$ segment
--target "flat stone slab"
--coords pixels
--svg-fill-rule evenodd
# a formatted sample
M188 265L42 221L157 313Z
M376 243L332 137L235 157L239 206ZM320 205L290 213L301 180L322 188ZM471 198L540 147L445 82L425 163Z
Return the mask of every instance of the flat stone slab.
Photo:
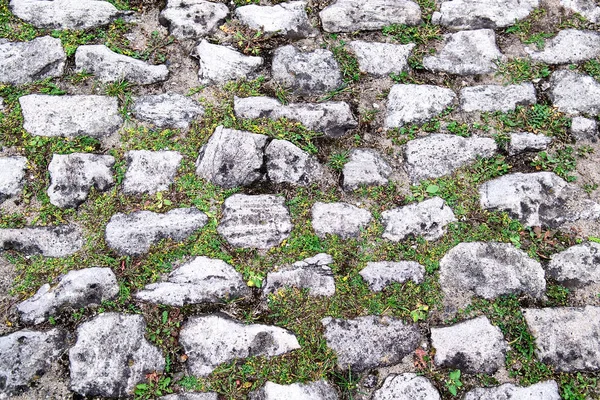
M417 325L407 324L399 319L382 316L367 316L354 319L346 320L327 317L321 321L325 329L324 335L328 345L337 355L338 369L345 371L349 369L355 372L360 372L368 370L398 364L407 355L412 353L418 346L421 340L421 335Z
M376 150L368 149L353 149L348 156L348 162L344 165L342 173L342 188L347 191L352 191L357 189L362 186L380 186L385 185L389 182L389 177L392 173L392 169L388 163Z
M300 348L296 337L288 331L282 328L258 324L251 324L247 325L220 315L205 315L207 316L192 317L185 322L180 332L179 341L188 357L186 365L190 374L196 376L208 376L218 365L238 359L257 356L272 357L284 354Z
M478 1L460 0L453 0L449 1L442 1L439 12L434 12L432 16L432 22L452 29L459 30L489 28L489 29L502 28L515 24L515 21L519 21L528 17L531 12L539 6L539 0L482 0Z
M152 194L162 191L166 191L174 181L178 169L183 157L179 152L173 151L161 151L133 150L125 153L125 157L127 164L127 168L123 183L123 192L129 194L147 193Z
M528 105L536 103L536 92L532 83L523 83L518 85L510 85L506 86L496 85L483 85L467 87L463 88L460 93L460 105L462 110L466 112L491 112L498 111L507 112L515 109L517 105Z
M465 394L464 400L492 400L515 399L542 400L561 400L557 383L553 380L541 382L527 387L517 386L511 383L507 383L497 387L483 388L476 388L470 391Z
M146 379L146 375L155 371L162 372L165 366L165 361L161 351L145 339L146 324L142 315L131 315L108 312L99 315L79 326L77 330L77 342L69 351L71 390L85 396L122 397L132 394L136 385Z
M550 80L551 88L549 93L549 97L556 108L563 113L576 114L588 114L592 116L600 114L600 84L591 76L567 70L560 70L553 73Z
M66 137L87 136L99 138L113 134L122 126L123 120L119 112L117 99L112 97L93 95L70 95L58 96L34 94L23 96L19 98L24 120L23 128L29 133L35 136L58 137Z
M547 267L547 274L562 285L570 287L584 287L588 285L600 283L600 244L593 242L587 242L582 244L571 247L559 253L553 255Z
M312 226L318 237L325 237L329 234L339 236L343 239L347 239L359 236L362 230L366 228L372 219L371 213L367 210L345 203L328 203L316 202L311 209L312 222Z
M229 14L229 8L223 3L201 0L168 0L165 8L160 13L159 20L162 25L168 26L170 34L180 40L191 39L196 39L213 33Z
M259 70L263 64L263 57L248 56L238 52L229 47L212 44L205 40L203 40L196 48L196 53L199 59L199 79L201 84L210 85L220 85L230 81L241 79L251 79L257 76Z
M147 253L151 246L164 239L170 239L179 243L186 239L208 222L208 216L195 208L178 208L162 214L146 211L139 211L129 214L118 213L112 216L106 227L105 236L107 245L119 253L133 256Z
M450 207L439 197L435 197L421 202L382 212L382 220L384 227L383 237L394 242L398 242L410 237L418 237L422 236L425 240L431 241L439 239L444 235L446 227L449 223L456 221L455 215Z
M557 64L566 64L577 63L592 59L600 56L600 33L593 31L584 31L573 29L566 29L560 31L556 36L546 41L543 50L538 50L535 48L527 48L524 50L528 53L532 60L552 65Z
M232 299L249 296L250 292L240 273L236 271L233 267L222 260L199 256L183 264L170 273L167 278L157 283L146 285L144 289L136 293L135 297L140 300L158 304L165 304L179 307L190 304L219 303L228 299Z
M392 87L388 95L387 110L385 121L385 128L389 129L413 123L422 123L431 119L442 112L448 107L454 103L456 99L456 95L451 89L430 85L404 84L397 84Z
M10 197L20 194L22 190L27 169L27 160L25 157L17 156L10 156L6 157L0 157L0 203Z
M523 313L531 334L535 337L536 355L541 362L552 365L558 371L564 372L585 371L595 371L600 369L600 343L597 339L600 334L600 307L587 306L583 308L574 308L566 307L562 308L524 309Z
M589 21L593 23L600 23L600 6L593 0L560 0L561 6L571 10L576 13L580 14L586 18Z
M571 124L571 135L578 141L589 141L596 142L598 139L598 124L596 120L578 116L573 118Z
M358 41L352 41L347 45L356 57L358 62L360 71L366 74L377 76L386 76L392 73L398 73L405 72L409 70L408 58L416 45L414 43L403 45L385 43Z
M509 155L514 155L526 152L535 152L545 150L552 141L552 138L543 134L537 134L526 132L516 132L510 134L510 141L508 147L508 151Z
M414 373L404 373L398 375L392 374L387 377L381 387L373 393L372 400L440 400L441 398L438 391L429 379L423 376L419 376Z
M81 230L73 225L58 225L60 226L38 227L32 227L17 229L0 229L0 252L3 250L14 250L22 253L26 255L36 255L40 254L46 257L54 257L56 258L65 257L75 253L80 250L84 243L84 239Z
M39 37L28 42L11 42L4 40L0 42L0 82L7 83L15 85L28 83L49 78L58 77L62 76L66 61L66 55L63 49L60 39L55 38L48 36ZM36 3L41 3L41 1L36 1Z
M315 36L319 33L310 23L306 10L307 1L291 1L271 6L261 6L253 4L236 8L235 15L240 22L245 25L254 30L286 36L291 39L298 39Z
M423 282L425 272L425 268L417 262L411 261L401 261L397 262L387 261L379 262L368 262L365 268L358 273L367 283L372 291L378 292L383 290L387 286L393 283L403 283L411 279L415 284L419 284Z
M132 111L136 119L150 123L160 128L188 129L192 121L204 114L204 108L197 102L186 96L175 93L162 93L164 94L142 96L135 99L132 107Z
M323 9L319 14L323 28L327 32L353 32L361 30L379 30L385 26L393 24L416 25L421 23L421 11L419 7L415 2L406 0L339 0Z
M107 1L97 0L56 0L50 1L28 0L10 0L10 10L19 18L33 25L38 28L84 30L103 26L107 25L123 14L114 5Z
M322 253L317 255L295 263L289 266L285 266L267 274L264 284L263 294L274 293L283 288L291 287L301 289L309 289L309 295L314 296L333 296L335 293L335 282L333 273L329 265L333 263L333 258L327 254Z
M267 381L263 387L256 391L249 394L249 400L277 400L281 399L298 400L336 400L339 398L337 390L330 384L324 380L305 383L296 383L288 385L282 385Z
M222 218L217 229L220 235L224 237L231 246L239 248L251 248L266 249L280 245L289 235L293 227L290 216L283 197L272 195L249 195L237 194L229 197L224 201Z
M306 186L318 181L323 177L323 168L315 156L309 154L288 141L275 139L266 146L265 153L267 174L270 181L277 184L286 183L293 185Z

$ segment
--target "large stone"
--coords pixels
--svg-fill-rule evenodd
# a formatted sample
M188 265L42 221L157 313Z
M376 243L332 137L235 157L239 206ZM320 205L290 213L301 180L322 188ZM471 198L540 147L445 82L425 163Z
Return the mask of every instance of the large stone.
M280 245L289 235L293 227L289 212L285 205L285 199L279 196L271 195L249 195L237 194L226 198L223 207L223 215L218 227L218 231L232 247L265 249Z
M536 103L536 92L532 83L523 83L518 85L510 85L506 86L494 85L485 85L466 87L461 90L460 95L460 101L461 109L466 112L472 112L476 111L483 112L491 112L498 111L507 112L515 109L517 105L528 105Z
M587 306L583 308L574 308L566 307L562 308L524 309L523 313L532 335L535 337L536 355L541 362L552 365L558 371L564 372L585 371L596 371L600 369L600 343L597 339L600 335L600 307Z
M526 132L516 132L510 134L510 141L508 147L508 151L509 155L514 155L526 152L535 152L545 150L552 141L552 138L543 134L537 134Z
M10 197L15 196L21 193L27 168L27 160L25 157L17 156L11 156L7 157L0 157L0 203Z
M428 56L423 59L423 66L427 69L434 72L445 72L450 74L463 75L474 75L489 74L496 71L498 60L505 60L505 58L499 50L496 44L496 38L493 30L485 29L462 31L450 34L445 34L443 48L436 55Z
M274 51L272 64L272 76L274 81L283 86L290 89L295 93L299 95L319 95L335 89L342 85L342 76L338 65L331 51L323 49L318 49L311 52L301 52L295 47L291 45L287 45L278 48Z
M439 400L441 399L438 391L428 378L413 373L405 373L398 375L389 375L385 380L382 386L374 392L372 399L375 400Z
M309 295L314 296L333 296L335 293L335 282L332 270L329 265L333 263L333 258L327 254L322 253L317 255L284 267L268 273L265 280L263 290L265 294L274 293L283 288L290 287L301 289L309 289Z
M553 73L550 80L551 88L549 96L554 106L561 112L572 114L588 114L592 116L600 114L600 83L590 76L568 70L560 70Z
M207 85L212 84L218 85L223 84L229 81L241 79L251 79L255 77L258 71L263 65L263 57L247 56L242 54L228 47L212 44L205 40L203 40L196 48L196 53L199 59L199 75L200 83Z
M23 127L26 131L35 136L60 137L88 136L98 138L114 134L123 124L123 120L119 112L117 99L113 97L90 95L57 96L33 94L20 97L19 101L22 110L24 121Z
M277 184L284 183L288 183L294 185L307 186L319 180L323 174L323 169L316 157L307 153L288 141L275 139L268 144L265 150L266 164L267 174L270 181Z
M575 140L580 141L587 141L596 142L598 139L598 124L596 120L578 116L573 118L571 124L571 133Z
M179 243L186 239L207 223L208 217L196 208L178 208L162 214L146 211L139 211L129 214L118 213L112 216L106 227L105 237L107 245L121 254L132 255L140 255L148 252L151 246L164 239L170 239Z
M62 76L66 61L66 55L63 49L60 39L44 36L32 40L28 42L16 42L0 41L0 82L18 85L55 77Z
M407 0L337 0L336 2L322 10L319 15L325 32L353 32L361 30L379 30L385 26L393 24L416 25L421 22L421 11L419 7L415 2Z
M327 342L327 346L337 353L337 363L340 370L345 371L349 369L355 372L360 372L375 368L383 367L398 364L407 355L413 352L421 342L421 335L416 325L410 325L399 319L383 316L365 316L350 320L334 319L328 316L321 321L325 329L324 334Z
M188 357L187 366L189 373L196 376L205 376L211 373L218 365L238 359L257 356L270 357L281 355L300 348L296 337L288 331L282 328L257 324L247 325L220 315L205 315L207 316L192 317L184 324L180 332L179 341Z
M329 234L339 236L343 239L347 239L359 236L362 230L365 229L372 219L371 213L367 210L345 203L328 203L316 202L311 209L312 226L317 236L324 237Z
M133 150L125 153L125 157L127 162L127 169L123 183L123 192L129 194L145 193L152 194L167 190L173 182L182 159L181 153L174 151L161 151Z
M431 119L442 112L456 100L456 95L451 89L429 85L407 84L397 84L392 87L388 95L387 108L387 112L385 120L385 127L389 129L412 123L422 123Z
M560 5L574 12L582 15L589 21L593 23L600 23L600 7L595 0L560 0Z
M359 273L364 280L368 283L370 289L377 292L381 291L387 286L393 283L403 283L411 279L415 284L419 284L423 282L425 272L425 268L417 262L411 261L401 261L397 262L385 261L380 262L368 262L366 266Z
M146 329L146 323L141 315L129 315L110 312L101 314L82 324L77 328L77 341L69 353L71 386L72 390L84 396L117 397L123 397L131 395L136 385L145 380L146 375L155 371L161 372L165 366L165 361L161 351L156 347L150 344L145 337Z
M405 168L412 182L417 183L422 180L436 178L451 174L460 167L473 163L479 157L491 157L496 153L497 145L493 139L473 136L467 138L455 135L445 134L432 134L425 137L409 141L404 147Z
M180 266L170 273L166 280L156 283L149 284L135 295L137 299L159 304L165 304L179 307L190 304L213 303L218 303L228 299L233 299L248 296L249 290L240 273L235 270L232 266L221 260L199 256Z
M43 322L50 316L67 308L77 309L93 305L99 305L104 301L114 299L119 293L119 286L115 275L110 268L91 267L78 270L73 270L61 277L58 284L52 288L49 284L43 285L34 296L18 304L17 308L22 322L38 324Z
M142 96L135 99L132 107L132 111L135 117L142 121L151 123L160 128L188 129L191 122L204 114L204 108L195 101L190 98L180 94L174 93L162 93L164 94Z
M221 22L225 20L229 13L228 7L224 3L202 0L168 0L166 7L160 14L159 19L160 23L169 27L170 33L178 39L182 40L189 39L196 39L210 34L214 32Z
M392 73L401 73L409 70L408 59L413 49L416 45L413 43L405 45L401 45L385 43L358 41L351 41L348 45L351 50L356 56L359 66L361 72L377 76L386 76Z
M552 256L547 268L548 275L563 285L571 287L582 287L587 285L600 283L600 244L593 242L588 242L574 246Z
M123 14L114 5L107 1L99 0L54 0L50 1L40 0L10 0L10 9L17 17L33 25L38 28L84 30L107 25Z
M339 398L337 390L325 380L306 383L296 383L288 385L282 385L267 381L263 387L256 391L249 394L249 400L279 400L283 399L292 400L336 400Z
M378 186L388 184L388 179L392 172L390 165L386 161L377 151L370 149L354 149L349 153L348 162L344 165L342 173L342 188L347 191L352 191L357 189L361 186Z
M106 191L114 184L113 174L111 169L115 162L114 157L109 155L100 155L85 153L73 153L66 155L54 154L48 168L50 176L51 182L47 192L51 203L62 208L76 207L83 203L87 198L92 187L99 191Z
M246 25L253 30L283 35L292 39L297 39L315 36L318 32L310 23L306 11L307 1L291 1L271 6L261 6L253 4L236 8L235 14L242 24Z
M600 33L593 31L583 31L572 29L566 29L560 31L554 38L547 40L543 50L527 48L524 50L529 53L532 60L549 64L566 64L577 63L598 57L600 56Z
M81 230L73 225L61 225L50 227L33 227L18 229L0 229L0 252L3 250L14 250L22 253L26 255L35 255L40 254L46 257L65 257L75 253L83 246L84 242Z
M461 0L442 1L439 12L434 12L432 16L432 22L455 30L488 28L493 29L506 27L515 24L515 22L527 18L531 12L539 6L539 0L481 0L477 1Z
M539 400L561 400L557 383L552 380L538 383L530 386L524 387L517 386L511 383L507 383L497 387L483 388L476 388L470 391L465 394L464 400L493 400L516 399Z

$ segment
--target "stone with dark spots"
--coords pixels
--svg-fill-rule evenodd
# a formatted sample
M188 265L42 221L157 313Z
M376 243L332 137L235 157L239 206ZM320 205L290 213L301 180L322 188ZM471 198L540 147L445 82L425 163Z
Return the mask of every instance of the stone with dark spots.
M135 117L140 120L146 122L151 123L160 128L165 128L188 129L192 121L204 114L204 108L191 98L177 93L164 93L156 95L147 95L136 98L132 107L132 111Z
M598 122L594 119L587 118L579 116L573 118L571 124L571 134L575 139L577 141L587 141L595 143L598 141Z
M58 225L60 226L40 227L29 227L18 229L0 229L0 252L3 250L14 250L27 255L36 255L40 254L46 257L65 257L75 253L80 250L84 243L84 239L81 230L77 227L73 225Z
M411 279L415 284L419 284L423 282L425 271L424 267L418 263L413 261L400 261L396 262L388 261L383 261L379 262L368 262L365 268L358 273L368 284L370 289L377 292L381 291L387 286L393 283L403 283Z
M588 114L592 116L600 114L600 83L592 77L588 75L569 70L558 70L553 73L550 80L551 89L548 95L553 104L559 111L569 114Z
M25 157L17 156L9 156L7 157L0 157L0 203L1 203L10 197L16 196L21 193L24 183L25 176L27 169L27 160Z
M421 21L421 11L418 4L412 1L406 0L338 0L322 10L319 15L325 32L353 32L361 30L379 30L385 26L393 24L412 25L418 25Z
M222 21L229 15L229 9L225 4L218 2L199 0L168 0L167 4L164 10L160 13L159 20L162 25L168 26L171 34L180 40L201 38L214 32Z
M127 168L123 182L123 192L129 194L135 194L144 193L153 194L162 191L166 191L174 181L178 169L183 158L179 152L173 151L163 151L132 150L125 153L125 158L127 162Z
M339 236L343 239L347 239L359 236L362 230L366 229L372 218L371 214L368 210L345 203L340 202L334 203L328 203L316 202L311 209L312 226L318 237L325 237L329 234Z
M562 285L570 287L583 287L594 284L600 283L600 244L593 242L585 242L585 243L571 247L559 253L553 255L546 269L549 276L551 277Z
M333 258L327 254L322 253L317 255L295 263L290 266L285 266L268 273L264 282L264 287L263 292L266 294L275 293L280 289L292 287L299 289L309 289L309 295L314 296L333 296L335 293L335 282L333 273L329 265L333 263Z
M599 57L600 55L600 33L593 31L587 31L572 29L566 29L558 32L556 36L550 39L546 39L544 47L542 50L535 48L524 48L533 61L540 62L547 64L575 64Z
M511 383L507 383L497 387L477 388L473 389L465 394L464 400L507 400L511 399L544 400L561 400L557 383L553 380L549 380L524 387L515 385Z
M372 400L440 400L440 396L438 391L429 379L423 376L420 376L414 373L404 373L399 375L392 374L387 377L381 387L373 393Z
M292 185L307 186L320 180L323 175L323 168L315 156L309 154L290 142L285 140L274 139L267 145L264 153L266 160L266 167L268 179L275 184L287 183Z
M517 85L510 85L506 86L498 85L484 85L465 87L460 92L460 101L461 109L466 112L489 112L498 111L507 112L513 110L519 105L528 105L536 103L536 92L533 84L527 82Z
M60 39L47 36L43 36L27 42L10 42L6 40L0 40L0 82L7 83L15 85L29 83L49 78L53 78L62 76L66 61L66 55L63 49ZM39 4L43 1L37 1Z
M516 24L515 22L527 18L531 12L539 6L539 0L480 0L476 1L464 0L441 1L440 12L434 12L432 16L432 22L456 30L490 28L490 29L501 28Z
M536 134L528 132L516 132L510 134L510 141L508 147L508 151L509 155L514 155L526 152L535 152L545 150L552 141L552 138L543 134Z
M304 383L295 383L287 385L282 385L267 381L263 387L249 394L249 400L295 400L338 400L339 396L334 386L324 380Z
M389 177L392 173L392 169L383 156L379 154L375 149L353 149L348 156L348 162L344 165L342 173L342 186L345 191L352 191L357 189L362 186L380 186L385 185L389 182Z
M57 29L84 30L103 26L107 25L113 21L126 13L118 10L110 1L98 0L11 0L9 5L12 12L19 18L33 25L38 28L51 29Z

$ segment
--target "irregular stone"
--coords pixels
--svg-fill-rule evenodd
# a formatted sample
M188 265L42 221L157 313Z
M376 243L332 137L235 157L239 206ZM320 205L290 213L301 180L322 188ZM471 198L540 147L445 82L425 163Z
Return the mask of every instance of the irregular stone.
M485 29L462 31L444 35L444 41L443 48L436 55L424 57L423 62L423 66L427 69L434 72L445 72L450 74L463 75L472 75L489 74L495 72L497 68L497 61L506 59L499 50L496 44L496 38L493 30Z
M192 39L196 39L210 34L214 32L222 21L229 15L229 9L225 4L217 2L198 0L168 0L165 9L160 13L159 20L162 25L169 27L169 32L179 40Z
M111 135L117 131L124 122L119 112L117 99L113 97L90 95L57 96L33 94L24 96L19 98L24 120L23 128L29 133L35 136L60 137L88 136L96 138Z
M56 258L65 257L75 253L83 246L84 242L81 230L73 225L58 225L60 226L38 227L33 227L18 229L0 229L0 250L14 250L22 253L26 255L35 255L40 254L46 257L54 257Z
M482 208L503 211L507 212L512 218L517 219L526 226L545 226L555 229L567 223L582 220L597 220L600 216L600 205L588 199L584 192L575 185L568 183L552 172L537 172L535 173L514 173L486 182L479 187L480 201Z
M366 266L359 273L363 279L367 282L371 290L377 292L381 291L387 286L393 283L403 283L411 279L415 284L419 284L423 282L425 272L425 268L417 262L409 261L392 262L390 261L384 261L382 262L368 262Z
M239 186L249 186L263 178L264 151L268 138L264 135L230 129L218 126L206 144L200 150L196 165L196 174L206 180L225 188L231 188Z
M309 289L309 295L314 296L333 296L335 293L335 282L332 270L329 265L333 263L333 258L327 254L322 253L312 257L295 263L290 266L285 266L267 274L264 284L263 292L267 294L276 292L280 289L287 287L292 287L300 289Z
M489 29L502 28L515 24L515 22L527 18L532 11L539 6L539 0L482 0L476 1L460 0L442 1L439 12L434 12L432 16L432 23L442 25L457 30L489 28Z
M327 317L321 321L325 329L325 337L328 345L337 355L338 366L341 371L350 369L355 372L360 372L370 369L398 364L405 356L413 352L420 343L421 335L417 326L413 324L410 325L399 319L383 316L366 316L349 320L335 319Z
M527 387L522 387L507 383L497 387L483 388L476 388L466 393L464 400L492 400L515 399L540 400L561 400L557 384L554 380L541 382Z
M208 217L196 208L178 208L162 214L146 211L139 211L129 214L118 213L112 216L106 227L105 237L107 245L119 253L133 256L146 253L150 250L150 246L155 244L164 239L170 239L177 242L185 240L197 230L203 227L208 221Z
M320 381L305 383L296 383L288 385L282 385L267 381L263 387L256 391L249 394L249 400L278 400L282 399L297 400L337 400L339 397L335 388L326 381L322 380Z
M235 14L242 24L246 25L254 30L269 33L275 33L286 36L292 39L298 39L315 36L319 32L311 26L306 10L307 1L290 1L272 6L261 6L253 4L236 8Z
M457 221L451 208L447 206L444 200L439 197L435 197L419 203L410 204L406 206L382 212L382 221L385 228L383 237L394 242L398 242L410 236L417 237L421 236L426 240L431 241L439 239L444 235L446 226L451 222Z
M585 371L595 371L600 369L600 343L597 339L600 334L600 307L587 306L582 308L563 307L563 308L524 309L523 313L531 334L535 337L536 355L541 362L552 365L558 371L564 372Z
M406 0L337 0L336 2L322 10L319 15L322 23L323 29L327 32L353 32L361 30L378 30L387 25L395 24L414 25L421 23L421 11L419 7L415 2Z
M224 203L223 208L222 218L217 229L220 235L224 237L229 244L238 248L252 248L265 249L280 245L282 241L288 237L293 227L289 212L285 205L285 199L279 196L271 195L249 195L237 194L227 198Z
M331 51L323 49L318 49L311 52L301 52L295 47L291 45L287 45L278 48L274 51L272 63L272 77L274 81L283 86L290 89L298 95L315 95L322 94L335 89L342 85L342 79L339 67Z
M25 157L17 156L11 156L7 157L0 157L0 203L10 197L15 196L21 193L27 168L27 160Z
M368 186L379 186L388 184L388 179L392 172L391 167L377 151L369 149L354 149L349 153L348 162L344 165L342 173L342 186L345 191L352 191L358 189L361 185Z
M125 153L125 157L127 164L127 169L123 183L123 192L127 194L147 193L152 194L162 191L168 190L169 186L173 183L178 168L183 158L179 152L173 151L159 151L137 150L132 150Z
M385 126L387 129L404 126L405 124L426 122L442 112L456 100L456 95L451 89L429 85L407 84L397 84L392 87L388 95L387 108L387 112L385 120Z
M461 90L460 95L460 100L461 109L466 112L472 112L476 111L483 112L491 112L498 111L507 112L515 109L517 105L528 105L536 103L536 92L532 83L523 83L518 85L510 85L506 86L496 85L485 85L466 87Z
M14 395L29 388L30 382L41 376L51 368L58 360L66 349L65 334L56 328L49 331L41 332L29 330L22 330L0 337L0 380L2 384L0 395Z
M220 364L243 358L260 356L271 357L281 355L300 348L296 337L288 331L282 328L258 324L244 324L220 315L207 315L198 317L192 317L185 322L180 332L179 341L188 357L187 366L190 374L196 376L205 376L209 374Z
M266 97L255 97L241 98L235 97L234 102L234 109L237 117L253 119L262 118L276 119L284 118L298 121L311 130L324 133L325 136L335 138L342 136L349 130L358 126L357 122L354 118L348 104L344 102L300 103L294 103L286 105L282 105L278 100Z
M586 18L589 21L593 23L600 23L600 6L598 6L598 3L593 0L559 0L562 7L569 9L576 13L580 14Z
M212 84L223 84L229 81L241 79L251 79L255 77L258 71L263 65L263 57L246 56L228 47L211 44L207 40L203 40L196 48L196 54L198 55L200 67L199 72L200 83L207 85Z
M524 48L532 60L549 64L566 64L577 63L598 57L600 54L600 33L592 31L582 31L574 29L566 29L560 31L554 38L546 40L543 50L538 50L534 48Z
M598 126L595 120L582 117L573 117L571 124L571 133L577 141L589 141L596 142L598 139Z
M417 183L422 180L436 178L451 174L461 167L475 162L478 157L492 157L497 152L497 145L493 139L474 136L467 138L455 135L445 134L432 134L425 137L409 141L404 147L405 168L412 182Z
M224 300L248 296L250 292L241 275L232 266L221 260L199 256L180 266L170 273L167 279L157 283L153 283L145 286L144 290L138 292L135 297L140 300L158 304L165 304L179 307L190 304L213 303L218 303Z
M545 134L537 134L525 132L510 133L510 142L508 148L509 155L514 155L530 151L539 151L546 150L548 146L552 141L552 138L544 135Z
M114 182L112 170L111 169L115 163L114 157L109 155L100 155L85 153L73 153L68 155L54 154L48 168L50 176L51 182L47 192L51 203L58 207L65 208L76 207L83 203L87 198L92 186L99 191L105 191L112 187Z
M142 96L135 99L132 107L132 111L135 117L140 120L151 123L160 128L188 129L191 122L204 114L204 108L195 101L188 97L177 93L162 93L164 94Z
M83 30L99 27L107 25L117 18L123 15L114 5L107 1L97 0L54 0L50 1L32 0L10 0L10 9L17 17L33 25L38 28L53 29L60 29Z
M590 76L567 70L560 70L553 73L550 80L551 87L549 96L554 106L560 111L564 113L576 114L580 113L592 115L596 115L600 114L600 83Z
M376 76L386 76L392 73L401 73L409 70L408 59L413 49L416 45L412 43L405 45L359 41L351 41L348 45L356 57L359 65L360 71L364 73Z
M373 396L373 400L440 400L441 398L438 391L429 379L414 373L406 373L398 375L392 374L387 377L381 387L374 392Z
M22 322L38 324L42 323L50 316L68 307L76 309L93 305L99 305L104 301L114 299L119 293L119 286L115 275L110 268L91 267L78 270L72 270L62 277L57 285L52 287L48 284L43 285L34 296L18 304L17 308Z
M48 78L58 77L62 76L66 61L66 55L63 49L60 39L44 36L32 40L27 42L11 42L4 40L0 40L0 82L16 85L34 82Z
M582 287L591 284L600 283L600 244L592 242L587 242L580 245L573 246L563 251L552 256L547 268L547 274L562 285L573 287Z
M315 157L302 150L288 141L273 139L267 146L265 151L267 174L270 181L274 183L288 183L294 185L306 186L320 179L324 173L321 165Z
M312 226L317 236L324 237L329 234L339 236L343 239L347 239L359 236L362 230L366 228L372 218L371 213L367 210L345 203L328 203L316 202L313 206L311 212L312 222Z
M172 394L160 397L159 400L218 400L218 395L216 392L196 393L189 392L187 393L182 393Z
M145 339L146 324L142 315L131 315L108 312L99 315L79 326L77 330L77 341L69 352L71 388L75 392L85 396L118 397L124 397L131 394L137 384L145 380L145 375L156 371L161 372L165 366L165 361L161 351Z
M431 328L432 347L436 349L434 361L437 366L445 368L457 368L465 372L474 374L478 373L493 374L505 364L505 357L508 346L500 329L490 323L487 317L483 316L469 320L447 327Z

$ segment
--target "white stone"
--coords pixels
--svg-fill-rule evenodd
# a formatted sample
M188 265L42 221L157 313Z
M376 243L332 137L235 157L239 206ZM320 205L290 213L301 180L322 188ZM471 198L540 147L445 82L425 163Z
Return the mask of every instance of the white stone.
M592 59L600 56L600 33L593 31L583 31L572 29L566 29L560 31L555 37L546 40L543 50L538 50L535 48L524 48L532 60L549 64L566 64L577 63Z
M598 124L596 120L578 116L572 119L571 128L571 133L577 141L589 141L596 142L598 139Z
M593 23L600 23L600 7L595 0L560 0L560 4L564 7L584 16L587 20Z
M318 181L323 176L323 169L316 157L307 153L288 141L273 139L267 146L265 151L267 174L270 181L277 184L288 183L293 185L306 186Z
M0 157L0 203L10 197L15 196L21 193L27 168L27 160L25 157L17 156L10 156L6 157Z
M406 0L338 0L322 10L319 15L325 32L353 32L361 30L378 30L387 25L395 24L416 25L421 22L421 11L419 7L415 2Z
M203 40L196 48L196 53L199 59L200 68L199 71L199 77L200 83L207 85L213 84L218 85L231 81L242 79L251 79L255 77L258 71L263 65L263 57L247 56L242 54L228 47L212 44L205 40Z
M196 39L210 34L214 32L221 22L225 20L229 13L228 7L224 3L202 0L168 0L165 8L160 14L159 21L164 25L168 26L170 33L178 39L182 40L189 39Z
M377 151L370 149L353 149L348 156L348 162L344 165L342 173L342 186L344 190L349 191L358 189L361 185L368 186L378 186L388 184L388 179L392 172L392 169L386 161Z
M293 39L297 39L316 36L318 31L314 28L311 25L306 12L307 1L290 1L270 6L261 6L253 4L236 8L235 14L242 24L244 24L254 30L269 33L275 33L283 35Z
M494 85L485 85L466 87L461 90L460 95L460 101L461 109L466 112L492 112L496 111L507 112L515 109L517 105L528 105L536 103L536 92L532 83L523 83L518 85L510 85L506 86Z
M366 228L372 217L370 211L345 203L326 203L316 202L311 209L312 226L318 237L325 237L329 234L339 236L343 239L347 239L359 236L362 230Z
M414 43L403 45L385 43L358 41L351 41L348 45L351 50L355 55L359 64L360 71L364 73L376 76L386 76L392 73L399 73L409 71L408 59L412 51L416 45Z
M145 193L152 194L162 191L168 190L174 179L180 164L183 158L179 152L173 151L159 151L137 150L132 150L125 153L125 158L127 162L127 169L123 183L123 189L124 193L131 194Z
M17 17L33 25L38 28L59 29L84 30L107 25L123 14L114 5L107 1L101 0L10 0L10 9Z
M57 225L59 226L39 227L30 227L19 229L0 229L0 253L4 250L15 250L27 255L35 255L40 254L46 257L52 257L56 258L65 257L73 254L80 250L84 243L84 241L81 230L74 225Z
M62 76L66 61L66 55L63 49L60 39L47 36L39 37L27 42L11 42L4 40L0 40L0 82L17 85Z
M476 388L470 391L465 394L464 400L493 400L516 399L539 400L561 400L557 383L552 380L541 382L525 387L517 386L508 382L498 387L480 388Z
M147 95L136 98L132 107L132 111L135 117L140 120L151 123L160 128L165 128L188 129L192 121L204 114L204 108L197 102L186 96L175 93L164 93L157 95Z
M370 290L377 292L381 291L387 286L393 283L403 283L411 279L415 284L419 284L423 282L425 272L425 268L417 262L411 261L401 261L397 262L385 261L380 262L368 262L365 268L358 273L368 283Z
M552 138L544 135L545 134L537 134L525 132L510 133L510 140L508 148L509 155L514 155L529 151L540 151L545 150L552 141Z
M439 400L441 399L438 391L428 378L413 373L404 373L399 375L389 375L385 380L382 386L374 392L372 399L375 400Z
M590 76L567 70L560 70L553 73L550 80L551 87L549 96L554 106L560 111L564 113L575 114L584 113L592 116L600 114L600 83Z
M454 103L456 99L456 95L451 89L429 85L405 84L397 84L392 87L388 95L387 108L387 112L385 120L385 126L387 129L404 126L405 124L426 122L442 112L448 107Z
M249 399L254 400L337 400L339 397L335 387L323 380L320 381L304 383L295 383L288 385L282 385L267 381L263 387L256 391L249 394Z
M573 287L581 287L593 284L600 283L600 244L593 242L587 242L582 244L571 247L559 253L553 255L547 267L547 274L562 285Z
M274 293L283 288L290 287L301 289L309 289L309 295L314 296L333 296L335 293L335 282L332 270L329 265L333 263L333 258L327 254L322 253L317 255L295 263L290 266L285 266L268 273L264 283L264 287L263 291L265 294Z
M489 28L503 28L515 24L515 21L519 21L528 17L531 12L539 6L539 0L480 0L476 1L464 0L453 0L449 1L443 1L440 6L440 12L433 12L432 23L445 26L455 30Z

